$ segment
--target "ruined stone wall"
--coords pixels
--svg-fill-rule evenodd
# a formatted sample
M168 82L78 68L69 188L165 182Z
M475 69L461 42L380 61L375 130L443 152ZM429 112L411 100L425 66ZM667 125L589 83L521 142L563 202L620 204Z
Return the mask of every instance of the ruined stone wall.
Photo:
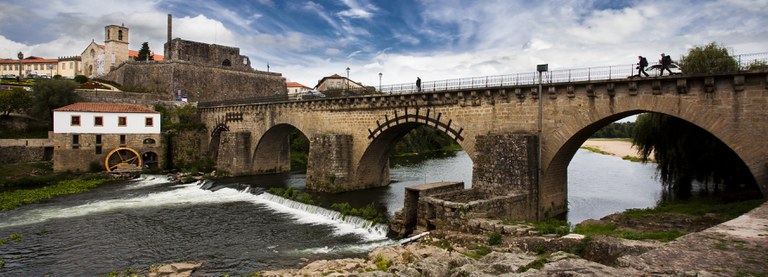
M188 97L188 101L197 102L219 101L265 97L277 95L287 95L287 89L284 78L279 73L270 73L251 70L237 70L220 66L211 66L183 61L157 61L153 62L127 62L116 68L103 78L122 84L124 89L128 91L144 91L159 95L159 99L176 100L179 90Z
M44 161L50 159L50 151L46 151L46 147L36 147L14 146L8 146L6 147L0 147L0 160L2 164L9 164L31 162Z
M186 61L206 65L230 67L237 70L250 70L250 61L247 56L240 55L240 49L236 47L232 47L184 40L177 38L165 44L164 47L165 59L173 61Z

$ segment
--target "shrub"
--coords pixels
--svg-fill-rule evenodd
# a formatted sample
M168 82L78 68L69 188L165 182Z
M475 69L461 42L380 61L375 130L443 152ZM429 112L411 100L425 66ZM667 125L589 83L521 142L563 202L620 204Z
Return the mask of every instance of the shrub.
M496 245L501 244L502 240L502 235L498 232L492 232L489 236L488 240L488 244L491 245Z
M88 82L89 78L84 75L77 75L74 77L74 81L75 81L82 84L83 83Z

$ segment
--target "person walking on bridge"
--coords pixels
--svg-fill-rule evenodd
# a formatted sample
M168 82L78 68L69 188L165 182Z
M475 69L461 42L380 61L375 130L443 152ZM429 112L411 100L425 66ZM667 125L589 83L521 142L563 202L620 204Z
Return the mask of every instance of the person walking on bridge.
M417 92L421 92L421 80L418 76L416 82Z
M650 75L645 72L645 67L649 66L648 65L648 62L646 58L642 56L638 56L639 62L637 63L638 65L637 70L638 68L638 72L637 77L641 77L641 73L645 75L647 77Z
M672 63L671 57L668 55L663 54L665 53L661 53L661 59L659 62L661 65L660 72L659 76L663 76L663 73L665 69L668 71L670 76L672 75L672 73L669 67Z

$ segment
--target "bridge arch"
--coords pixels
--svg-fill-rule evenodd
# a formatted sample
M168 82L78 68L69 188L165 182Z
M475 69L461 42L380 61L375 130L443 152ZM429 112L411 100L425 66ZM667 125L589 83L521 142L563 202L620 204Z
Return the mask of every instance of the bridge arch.
M211 138L209 142L208 148L210 152L211 157L213 161L217 161L222 132L229 131L229 126L223 123L219 123L212 129L211 134Z
M562 130L577 130L567 135L567 139L557 144L557 150L549 161L544 167L543 181L540 186L539 206L544 217L557 216L558 207L567 208L567 168L578 149L590 136L606 125L628 116L644 113L658 113L675 117L704 130L719 140L738 156L752 174L752 178L758 180L753 169L760 166L737 151L740 142L729 133L714 127L718 124L705 120L701 120L697 117L693 118L678 114L677 115L653 109L636 109L616 113L591 121L561 129ZM763 196L767 195L766 191L762 191ZM563 201L558 203L558 198Z
M289 172L291 167L290 154L291 149L290 140L290 135L293 130L297 130L306 136L307 135L294 125L285 123L281 123L271 127L260 137L252 155L252 164L254 172L259 174L268 173L272 173Z
M446 119L442 113L434 112L431 110L422 111L413 108L410 114L407 108L404 113L399 114L396 110L392 116L385 114L383 118L376 121L375 127L368 130L369 134L368 138L370 142L367 146L358 164L357 173L357 183L363 188L379 187L388 185L389 181L389 157L397 142L401 140L404 136L416 128L422 126L427 126L443 132L457 143L464 149L468 149L463 134L463 129L451 119Z

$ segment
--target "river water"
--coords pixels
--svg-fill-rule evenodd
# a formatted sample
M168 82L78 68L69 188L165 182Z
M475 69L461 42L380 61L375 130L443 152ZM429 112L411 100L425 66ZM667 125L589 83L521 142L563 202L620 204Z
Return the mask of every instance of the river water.
M7 238L11 234L21 234L21 241L9 241L0 247L0 257L6 264L0 268L0 276L102 276L112 271L130 269L146 270L152 264L202 260L204 267L198 273L206 275L245 274L270 268L292 267L306 260L362 256L375 247L393 242L385 237L386 229L347 217L343 218L334 212L284 200L261 192L272 187L292 187L303 190L305 175L293 173L265 176L233 178L179 185L170 183L165 176L143 176L137 179L105 185L87 193L63 196L0 214L0 238ZM569 209L568 220L575 223L587 218L598 218L620 210L653 206L660 196L660 185L655 178L653 166L624 161L619 158L579 150L569 166ZM465 187L471 187L472 162L464 152L414 161L392 160L391 183L388 187L338 194L313 194L320 206L336 202L348 202L357 208L372 203L390 215L403 206L404 186L418 183L444 181L465 181Z

